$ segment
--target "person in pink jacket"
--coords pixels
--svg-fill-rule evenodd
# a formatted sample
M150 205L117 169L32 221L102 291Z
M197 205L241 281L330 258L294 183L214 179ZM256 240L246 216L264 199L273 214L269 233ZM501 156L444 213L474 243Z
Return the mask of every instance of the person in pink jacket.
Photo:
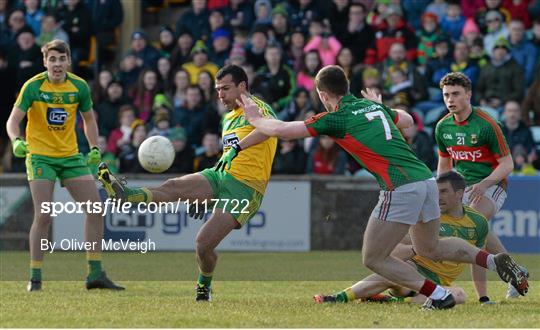
M341 43L333 36L327 31L324 32L311 38L311 39L304 48L304 52L308 52L312 50L316 50L319 52L323 65L324 66L331 65L335 64L336 58L338 54L342 47Z
M323 66L322 65L320 56L317 50L310 50L309 52L305 52L302 58L300 66L300 70L297 75L297 87L303 87L309 91L313 90L314 86L314 80L317 73Z

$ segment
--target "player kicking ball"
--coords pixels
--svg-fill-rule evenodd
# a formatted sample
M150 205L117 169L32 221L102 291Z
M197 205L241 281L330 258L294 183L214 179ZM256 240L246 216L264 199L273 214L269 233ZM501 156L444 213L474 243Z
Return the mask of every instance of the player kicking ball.
M527 293L528 280L513 259L505 252L495 256L477 248L457 237L438 238L440 227L438 197L438 190L435 180L427 166L416 157L397 129L412 126L412 117L404 111L390 109L383 105L379 96L364 92L371 100L357 98L349 93L349 83L343 70L338 66L326 66L318 72L314 82L319 96L327 111L303 121L284 122L261 116L256 105L248 96L242 95L246 119L263 134L288 139L322 135L330 136L376 178L381 188L378 203L370 216L364 236L362 252L365 266L392 282L420 293L427 297L426 308L433 309L453 308L455 300L450 291L419 274L417 270L390 254L409 231L413 247L418 255L437 261L447 260L463 263L474 263L497 272L503 281L512 283L523 296Z
M438 175L452 170L453 166L465 179L467 186L463 202L481 213L489 220L500 210L507 196L507 178L513 169L513 160L507 143L499 123L488 114L479 108L471 106L472 86L470 79L461 72L454 72L446 75L441 79L440 84L444 101L449 113L438 122L435 131L435 136L439 149ZM490 302L487 296L486 273L483 268L473 267L472 275L477 292L481 302ZM507 252L498 237L490 232L486 241L486 250L492 253ZM519 296L519 292L510 284L507 293L507 298L515 298ZM524 272L528 276L527 272L524 268Z
M439 204L442 215L440 220L441 224L438 237L458 237L479 248L484 246L488 231L487 219L472 208L463 205L462 200L465 188L465 181L457 172L447 172L436 178L439 191ZM413 303L426 303L427 297L403 287L396 285L377 274L372 274L351 287L332 295L317 295L313 297L316 303L350 302L357 299L369 301L401 301L410 296ZM449 290L455 298L456 304L464 303L466 297L463 289L451 285L462 272L465 267L465 264L444 261L439 262L423 257L415 255L412 245L400 244L392 254L408 262L408 264L416 268L419 273ZM391 296L379 295L387 289L391 290Z
M47 239L52 219L49 213L41 212L42 203L52 201L55 182L58 177L76 202L84 202L99 203L100 198L88 165L97 165L101 159L100 151L97 146L98 132L93 110L90 89L84 80L67 71L71 65L71 55L69 45L61 40L53 40L42 47L44 65L48 70L35 76L23 85L6 125L7 132L12 142L14 156L21 158L26 157L27 174L34 207L34 217L29 236L30 246L30 280L27 287L27 291L39 291L42 287L42 268L44 251L40 247L41 239ZM103 220L100 213L87 213L85 221L85 242L91 242L92 249L86 252L89 272L86 281L86 289L93 289L97 288L119 290L125 289L116 285L107 277L101 266L101 244L103 236ZM77 110L81 113L84 123L84 131L91 148L86 160L79 152L75 132ZM25 141L20 132L20 122L28 115Z
M218 200L210 218L200 229L196 238L196 255L199 268L199 273L196 289L196 301L211 301L211 284L218 257L215 248L232 230L241 228L256 214L261 204L270 175L273 160L277 145L277 139L269 137L260 133L244 119L243 105L238 104L241 95L248 92L248 79L244 69L235 65L222 67L216 75L216 89L220 100L229 111L225 116L223 122L223 142L224 154L214 169L206 169L200 172L168 180L159 186L138 188L127 187L112 175L104 163L100 165L98 177L110 197L134 203L165 202L186 201L190 203L200 202L197 207L206 208L204 201ZM276 118L272 107L254 97L254 107L265 116ZM231 163L234 158L235 167L231 169Z

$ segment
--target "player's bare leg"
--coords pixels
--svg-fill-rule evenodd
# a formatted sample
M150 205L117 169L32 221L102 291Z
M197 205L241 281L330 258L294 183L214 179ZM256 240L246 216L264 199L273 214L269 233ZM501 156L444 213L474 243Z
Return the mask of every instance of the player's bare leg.
M497 272L503 281L511 283L518 291L521 295L525 295L528 290L528 282L525 274L510 256L506 253L502 253L495 256L479 249L475 247L463 240L455 237L438 238L437 234L440 226L438 219L424 223L419 223L412 227L410 233L412 242L416 252L420 255L433 260L445 260L465 263L476 264Z
M414 291L397 285L378 274L371 274L357 283L341 292L333 295L325 295L319 294L314 297L315 302L319 303L334 302L349 302L358 299L370 301L379 301L384 302L403 301L403 298L412 297L410 301L419 304L424 304L427 298L426 296L420 294L414 295ZM465 302L466 296L464 290L459 287L443 287L450 291L454 297L456 304L460 304ZM379 295L382 293L390 288L392 296Z
M214 269L215 269L218 257L215 249L220 242L234 229L238 227L238 223L231 214L225 213L220 209L216 209L211 218L202 226L197 235L196 240L196 255L200 273L197 285L197 301L207 301L211 300L211 282Z
M397 222L383 221L372 217L369 220L364 236L364 240L362 250L364 265L373 271L381 275L390 281L417 291L421 289L425 280L414 268L403 261L391 256L392 251L408 232L410 227L409 225Z
M40 212L42 211L41 206L43 202L48 202L52 201L55 181L46 180L30 180L29 184L33 202L34 210L34 216L29 235L31 277L27 289L29 291L36 291L41 290L41 271L43 260L44 251L41 248L41 239L48 239L49 228L52 220L50 214Z
M475 265L471 265L471 273L478 298L483 302L489 302L487 287L487 274L485 268ZM485 216L489 221L495 214L496 208L492 201L483 195L479 201L471 204L470 206ZM495 254L507 251L501 242L499 238L490 231L488 234L486 241L486 250L491 253ZM515 296L520 296L515 290ZM514 288L509 284L512 289Z
M110 198L120 199L124 202L174 202L180 200L194 203L198 200L200 202L213 197L213 192L210 184L204 176L198 173L191 174L176 178L168 179L158 187L149 187L135 188L126 186L124 182L111 173L106 164L103 163L99 165L98 178Z
M99 288L117 290L123 290L124 288L116 285L108 279L102 268L101 262L102 258L101 253L102 249L103 229L103 219L101 214L88 212L92 210L86 210L85 225L85 241L92 243L92 248L86 252L88 267L88 276L86 280L87 289ZM93 204L101 201L92 175L85 175L79 177L63 180L63 184L76 202L85 203L89 201Z
M152 194L152 201L159 202L167 202L176 201L179 199L188 201L192 204L197 199L200 201L207 199L211 199L213 196L213 192L211 186L206 177L198 173L195 173L176 178L169 179L161 185L157 187L149 187L148 189Z

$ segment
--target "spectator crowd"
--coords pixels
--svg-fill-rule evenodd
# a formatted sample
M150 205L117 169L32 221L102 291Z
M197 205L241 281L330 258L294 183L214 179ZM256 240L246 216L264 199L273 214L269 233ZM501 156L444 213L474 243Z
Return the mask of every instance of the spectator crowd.
M173 143L177 156L169 172L188 173L213 166L221 155L221 119L226 110L217 98L214 88L215 73L225 64L241 65L248 74L250 91L271 105L279 118L286 121L301 120L324 110L314 88L314 77L324 65L337 64L344 69L351 83L351 93L360 97L361 89L372 88L382 93L384 104L411 112L415 125L402 132L415 153L434 171L437 163L433 134L437 122L446 112L438 82L446 73L459 71L466 74L473 83L473 105L481 107L501 123L514 158L516 173L535 175L540 166L534 135L540 128L540 0L326 0L193 0L176 22L160 22L159 32L152 36L142 28L131 32L130 49L116 56L114 49L123 15L121 0L0 0L0 72L2 120L6 122L17 92L26 80L44 70L39 46L53 39L65 39L71 46L74 72L87 78L92 45L97 49L97 57L91 65L97 67L97 75L91 77L94 107L97 115L103 159L119 172L136 173L144 171L137 162L137 148L146 137L156 135L167 136ZM336 174L361 175L365 173L331 138L321 137L294 141L280 141L273 166L273 174ZM13 158L4 142L3 171L24 171L24 162ZM81 153L89 149L80 125L77 131Z

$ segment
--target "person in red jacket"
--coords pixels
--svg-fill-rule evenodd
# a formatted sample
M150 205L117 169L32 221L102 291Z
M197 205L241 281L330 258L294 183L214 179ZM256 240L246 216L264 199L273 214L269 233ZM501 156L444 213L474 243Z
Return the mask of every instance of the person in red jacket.
M373 64L378 63L384 60L388 57L390 46L395 43L400 43L405 44L407 60L411 61L415 60L416 56L417 39L414 32L407 24L403 17L401 9L399 6L392 5L386 10L383 27L378 30L375 35L375 49L368 49L366 56L366 64Z

